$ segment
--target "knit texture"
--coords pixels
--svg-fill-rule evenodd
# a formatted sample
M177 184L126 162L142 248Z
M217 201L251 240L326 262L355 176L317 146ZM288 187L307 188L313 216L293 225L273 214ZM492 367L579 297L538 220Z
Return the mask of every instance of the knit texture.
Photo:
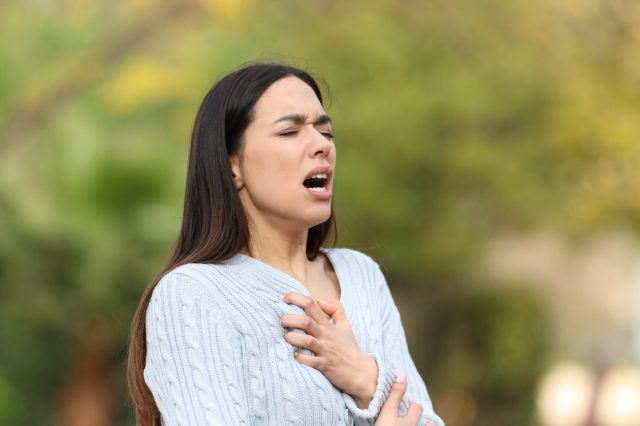
M337 275L341 290L340 301L360 349L374 358L378 366L377 388L368 408L359 409L353 398L335 387L318 370L295 361L293 351L302 349L287 342L283 335L289 331L304 333L301 329L286 329L279 324L283 314L305 314L301 307L281 301L279 296L292 291L311 297L307 289L291 276L266 263L240 253L220 264L188 264L176 268L163 277L154 290L146 316L147 355L144 377L159 408L164 426L265 425L277 426L294 425L373 425L397 375L405 373L409 384L398 413L404 416L410 399L420 403L424 410L419 424L423 425L429 420L440 426L445 425L434 412L426 387L409 353L400 315L378 264L365 254L347 248L323 249ZM303 347L302 352L312 354Z

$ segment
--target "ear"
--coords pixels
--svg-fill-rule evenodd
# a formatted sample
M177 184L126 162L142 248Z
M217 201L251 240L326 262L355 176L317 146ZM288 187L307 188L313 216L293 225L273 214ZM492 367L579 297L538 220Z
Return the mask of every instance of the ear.
M236 190L240 190L244 185L242 180L242 176L240 171L239 158L240 157L236 154L229 156L229 160L230 166L232 172L234 184Z

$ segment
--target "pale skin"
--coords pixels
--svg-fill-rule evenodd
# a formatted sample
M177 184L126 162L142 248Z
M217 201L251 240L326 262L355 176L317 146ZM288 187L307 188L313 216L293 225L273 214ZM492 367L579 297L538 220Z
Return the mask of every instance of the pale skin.
M366 408L372 399L377 382L378 368L374 359L361 352L340 303L340 287L330 262L321 254L311 261L306 257L307 229L327 221L331 212L331 198L323 199L315 196L301 183L313 168L326 166L335 169L336 153L330 120L311 87L297 77L289 76L274 82L263 94L254 106L253 119L245 131L239 152L229 157L234 183L249 222L250 242L243 252L290 275L306 287L312 297L293 292L283 295L283 302L297 305L305 311L304 315L283 315L280 322L283 327L303 329L305 334L287 333L284 338L291 344L309 349L315 356L298 353L295 357L297 361L322 372L333 385L352 396L360 408ZM396 397L398 390L395 385L380 414L377 425L415 425L423 408L414 403L404 417L397 417L399 402ZM332 187L332 178L328 185L329 192ZM384 424L379 422L384 415Z

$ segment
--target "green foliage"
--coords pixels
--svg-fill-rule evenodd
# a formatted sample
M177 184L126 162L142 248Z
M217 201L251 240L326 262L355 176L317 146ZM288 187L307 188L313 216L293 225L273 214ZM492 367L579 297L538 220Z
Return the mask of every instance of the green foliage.
M515 288L486 290L479 292L446 295L436 303L427 303L423 329L416 341L424 344L415 346L415 352L421 354L418 366L425 374L434 389L443 389L473 395L472 401L476 411L477 425L502 424L525 424L532 409L537 377L542 373L547 361L550 326L541 300L530 293Z
M335 194L340 244L369 252L387 269L392 287L405 285L415 299L429 304L416 322L424 325L419 362L436 402L451 389L465 389L478 403L478 424L530 424L533 384L543 364L548 327L540 301L519 291L468 292L475 285L475 261L493 236L545 225L566 233L586 233L612 226L640 227L640 158L638 117L640 98L637 28L633 25L640 12L633 0L546 1L370 2L262 2L236 1L166 2L166 7L142 0L122 4L107 2L11 2L0 5L0 342L0 395L0 424L54 424L59 417L71 371L81 351L83 338L97 329L108 344L108 386L115 399L112 422L131 425L123 381L123 362L129 323L142 289L166 262L179 227L190 128L199 102L216 79L248 60L275 59L310 68L330 85L327 108L334 119L338 157Z

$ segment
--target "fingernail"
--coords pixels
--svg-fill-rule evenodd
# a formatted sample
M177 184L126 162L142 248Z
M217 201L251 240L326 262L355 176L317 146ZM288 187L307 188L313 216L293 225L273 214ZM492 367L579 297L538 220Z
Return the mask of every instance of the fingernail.
M279 295L280 300L284 300L284 297L286 296L282 295Z
M401 384L405 382L406 381L406 377L405 374L399 374L396 379L396 383L400 383Z

